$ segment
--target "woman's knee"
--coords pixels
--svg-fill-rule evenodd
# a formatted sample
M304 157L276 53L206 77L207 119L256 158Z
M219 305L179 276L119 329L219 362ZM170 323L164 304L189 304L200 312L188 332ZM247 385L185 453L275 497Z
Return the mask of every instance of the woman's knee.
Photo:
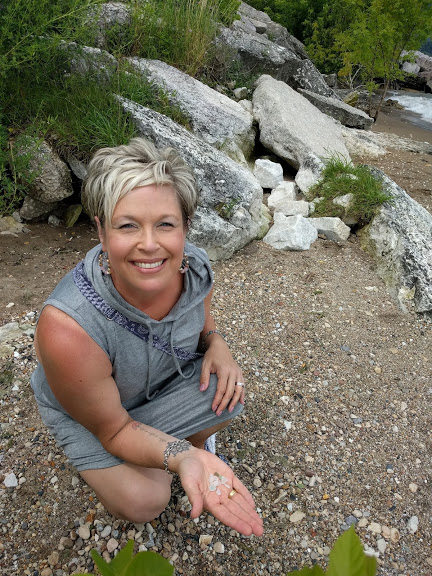
M126 489L124 495L116 502L112 502L113 508L111 512L114 516L133 523L140 523L149 522L158 517L166 509L171 497L171 485L167 482L161 482L158 487L153 489L150 493L144 494L138 489L128 490Z
M97 482L92 471L81 472L82 477L94 490L98 498L109 513L118 518L135 523L141 523L150 521L159 516L169 503L171 496L171 487L172 477L161 470L146 469L144 474L126 469L124 474L116 474L115 478L111 478L104 483L100 483L101 477L97 475Z

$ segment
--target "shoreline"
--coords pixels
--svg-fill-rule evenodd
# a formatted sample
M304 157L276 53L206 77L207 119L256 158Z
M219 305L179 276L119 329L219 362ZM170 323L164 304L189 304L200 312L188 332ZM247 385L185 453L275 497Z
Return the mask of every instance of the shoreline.
M424 126L430 124L420 120L420 115L407 110L390 107L383 107L380 112L376 121L372 126L371 131L375 132L396 134L398 136L411 139L420 142L427 142L432 144L432 124L430 129Z

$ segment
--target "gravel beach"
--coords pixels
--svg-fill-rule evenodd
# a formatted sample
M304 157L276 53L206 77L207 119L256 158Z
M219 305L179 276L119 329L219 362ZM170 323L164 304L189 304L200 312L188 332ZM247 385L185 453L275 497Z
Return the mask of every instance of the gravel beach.
M191 576L221 574L225 576L286 575L289 571L317 563L325 568L332 545L352 523L366 550L377 557L379 575L393 576L432 576L432 408L432 322L410 310L402 313L391 299L369 256L362 252L354 235L342 246L319 238L307 252L279 252L260 242L253 242L228 261L215 264L214 316L244 372L247 389L246 412L217 437L217 450L228 458L233 468L252 493L265 524L264 537L242 537L206 514L194 521L188 517L189 505L180 486L175 484L170 505L158 519L145 525L134 525L112 518L68 463L40 421L28 380L35 364L32 336L39 308L61 276L75 265L96 241L95 231L85 221L72 230L31 224L29 235L0 236L0 454L0 573L10 576L61 576L95 570L89 551L96 548L108 560L132 538L137 550L152 549L173 561L175 573ZM432 172L430 156L392 149L386 156L371 160L431 211ZM380 118L373 131L392 132L408 137L402 121L392 114ZM432 133L413 126L410 133L413 139L432 142ZM7 323L12 333L6 342L1 339Z

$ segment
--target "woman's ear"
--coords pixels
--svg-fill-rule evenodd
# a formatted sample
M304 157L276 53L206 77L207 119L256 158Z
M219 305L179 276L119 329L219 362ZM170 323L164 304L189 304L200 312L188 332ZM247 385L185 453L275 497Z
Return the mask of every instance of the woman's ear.
M100 241L102 245L102 248L105 252L104 241L105 236L104 233L104 229L98 217L96 216L95 215L95 220L98 232L98 236Z

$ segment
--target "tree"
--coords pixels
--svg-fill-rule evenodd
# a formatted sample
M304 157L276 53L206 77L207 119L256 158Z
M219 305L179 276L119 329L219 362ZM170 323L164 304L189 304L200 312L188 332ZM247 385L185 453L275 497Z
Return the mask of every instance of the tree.
M382 85L381 97L373 116L376 120L388 89L393 81L403 78L405 73L401 70L400 64L406 52L418 49L432 28L432 1L425 0L371 0L363 8L359 2L355 13L355 17L348 28L343 32L337 35L337 47L343 58L344 65L338 74L349 76L356 70L360 69L361 75L371 93L379 85L375 82L379 80Z

